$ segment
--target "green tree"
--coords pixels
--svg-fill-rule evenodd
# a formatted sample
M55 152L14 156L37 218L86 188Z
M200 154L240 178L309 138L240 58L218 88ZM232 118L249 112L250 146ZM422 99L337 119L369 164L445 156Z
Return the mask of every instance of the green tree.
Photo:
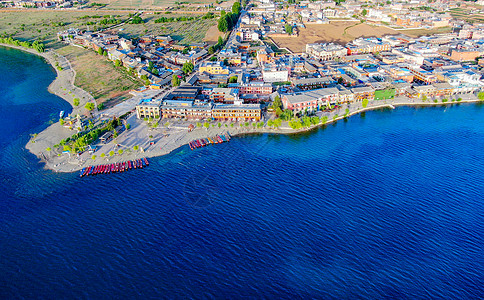
M130 22L132 24L140 24L144 23L144 20L139 16L134 16Z
M192 62L185 62L182 67L182 71L186 74L188 74L192 72L194 68L194 66Z
M120 155L123 154L123 150L121 149L119 149L118 152Z
M95 160L97 156L96 155L92 155L91 159L94 160Z
M98 48L97 52L99 55L103 55L103 49L102 48Z
M479 92L478 95L478 99L482 101L484 101L484 92Z
M64 119L60 118L59 121L59 122L62 127L65 123Z
M204 126L207 130L210 126L211 125L207 122L204 122Z
M114 62L115 67L121 67L122 65L122 61L118 59L117 58Z
M368 106L368 99L363 99L362 102L362 107L365 108Z
M201 128L202 127L202 123L201 122L197 122L196 125L197 128Z
M103 158L106 156L105 153L101 153L100 157Z
M137 151L139 148L138 144L137 146L136 144L133 148L134 151Z
M302 119L302 123L304 127L309 128L311 125L311 121L310 117L306 116L305 115Z
M218 22L218 27L217 27L219 31L223 32L227 32L228 30L228 24L227 17L225 16L221 16Z
M238 77L237 76L233 76L229 78L228 82L231 83L236 83L238 79Z
M310 120L312 125L318 125L320 121L320 119L316 116L312 116Z
M104 109L104 103L101 103L97 105L97 109L100 110Z
M172 77L172 86L175 87L180 86L181 80L180 82L180 78L176 75L174 74Z
M241 4L239 2L235 2L232 6L232 13L233 13L238 15L240 12L241 8Z
M290 36L293 32L293 27L289 24L285 24L285 28L286 34L287 32Z
M78 98L74 98L73 101L73 105L75 106L79 106L80 102L80 99Z
M222 125L219 121L218 126L220 129L222 126Z
M114 156L115 152L111 150L109 153L109 156Z
M363 15L361 16L366 16L368 12L366 9L363 9L361 14Z
M47 146L46 151L50 152L52 150L49 146L48 148Z
M301 120L300 119L296 117L296 118L291 119L289 122L289 126L293 129L301 129L303 125L302 124Z
M87 104L86 102L85 108L90 111L92 111L95 107L94 103L88 102Z
M328 122L328 116L322 116L321 119L321 123L324 124Z
M347 108L346 108L344 117L347 118L349 116L350 110Z
M210 46L208 49L208 53L211 55L215 53L215 49L214 46Z
M277 110L278 108L280 109L282 108L282 104L281 100L279 96L276 96L274 99L272 104L271 107L273 110Z

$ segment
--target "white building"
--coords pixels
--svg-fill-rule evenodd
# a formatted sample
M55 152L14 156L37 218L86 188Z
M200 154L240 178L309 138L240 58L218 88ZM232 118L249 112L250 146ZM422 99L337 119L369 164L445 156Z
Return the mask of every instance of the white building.
M283 82L288 81L288 79L289 73L287 69L278 69L280 70L274 69L265 69L262 71L263 81L266 82Z
M326 44L306 44L306 53L318 59L326 61L327 60L332 60L336 58L340 58L347 55L347 49L339 45L331 43Z

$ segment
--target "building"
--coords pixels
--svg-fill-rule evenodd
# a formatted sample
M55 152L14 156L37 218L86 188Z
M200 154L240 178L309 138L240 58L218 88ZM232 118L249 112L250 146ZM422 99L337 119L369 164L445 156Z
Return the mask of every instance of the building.
M204 102L205 103L196 103L195 101L185 100L168 100L163 102L163 104L161 107L163 118L175 118L189 120L197 120L210 119L212 116L211 110L213 104Z
M318 78L307 78L292 80L292 86L298 88L302 90L308 90L326 87L336 82L330 77L322 77Z
M428 84L437 81L437 79L436 75L431 72L424 70L420 68L409 68L410 72L414 75L414 79L421 81Z
M214 62L211 62L207 61L202 63L199 67L199 73L205 73L213 75L224 74L229 74L229 68L223 65L223 62L218 61Z
M240 122L247 121L260 121L262 115L261 110L261 104L243 104L239 105L227 104L214 104L212 111L212 117L214 120L227 121L236 121Z
M390 43L380 41L376 38L358 38L347 44L346 47L348 51L348 55L359 54L369 53L373 53L385 51L390 51L391 47Z
M161 113L161 100L145 99L144 99L140 101L140 102L136 107L137 118L139 119L150 118L158 119L162 114Z
M340 103L340 94L344 94L344 99L347 99L347 95L343 92L336 88L324 88L320 89L283 95L281 100L283 105L284 109L290 109L296 113L301 112L314 112L320 109L324 106L334 105Z
M354 96L354 100L358 102L364 100L362 99L374 100L375 96L375 89L371 87L367 86L363 86L365 87L356 87L351 89L351 93L352 92Z
M284 82L288 81L288 77L289 73L287 69L264 69L262 72L264 82L271 82L269 83L276 82Z
M245 83L239 85L239 90L240 94L271 94L273 90L272 84L259 81L256 82L252 81L253 82Z
M339 45L331 43L319 44L316 43L312 44L306 44L306 52L317 59L325 61L332 60L346 56L348 51L347 49Z
M210 96L210 100L216 103L234 104L234 103L239 101L239 90L235 88L214 88L210 93L209 98Z

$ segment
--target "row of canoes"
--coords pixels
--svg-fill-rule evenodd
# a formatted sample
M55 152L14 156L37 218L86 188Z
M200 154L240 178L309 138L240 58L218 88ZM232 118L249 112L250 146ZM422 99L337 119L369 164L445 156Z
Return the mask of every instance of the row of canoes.
M133 169L140 169L149 166L148 158L143 158L130 161L116 163L99 165L95 166L91 166L84 168L80 172L80 177L95 175L101 174L105 174L121 172L127 171Z
M212 144L216 144L225 142L229 142L231 137L228 133L224 133L226 134L217 135L214 137L205 138L194 140L190 142L189 143L190 149L192 150L206 146Z

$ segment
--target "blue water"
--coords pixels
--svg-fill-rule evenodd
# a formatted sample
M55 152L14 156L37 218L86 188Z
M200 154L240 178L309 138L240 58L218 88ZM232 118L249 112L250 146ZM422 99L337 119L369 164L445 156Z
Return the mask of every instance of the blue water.
M0 164L0 298L116 298L139 297L168 298L344 298L348 299L415 298L467 299L484 297L484 210L482 202L484 187L484 107L478 105L426 108L406 108L369 112L305 134L291 136L257 135L233 139L230 143L191 151L186 146L170 155L152 160L149 168L121 174L80 179L77 174L59 174L43 169L43 165L24 148L30 133L38 132L56 118L60 110L69 111L67 103L45 91L54 76L54 71L37 57L12 50L0 49Z

